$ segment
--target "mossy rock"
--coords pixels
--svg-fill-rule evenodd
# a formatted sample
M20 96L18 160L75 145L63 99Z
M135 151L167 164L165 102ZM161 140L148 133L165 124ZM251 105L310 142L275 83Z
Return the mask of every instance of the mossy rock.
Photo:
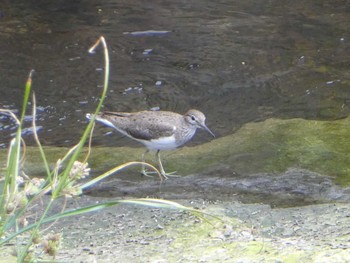
M350 131L350 117L341 120L329 121L321 121L298 119L283 120L279 119L269 119L262 122L248 123L236 132L230 135L218 138L195 147L184 147L175 151L163 152L163 163L167 171L176 171L180 175L187 175L202 172L221 165L229 166L235 173L248 174L264 172L273 173L283 172L291 167L303 168L333 177L338 184L346 185L350 183L350 143L349 139ZM93 170L101 172L128 161L140 161L144 148L115 147L93 147L89 162ZM24 167L29 175L38 175L43 174L44 170L38 147L27 147ZM45 147L45 152L49 161L54 164L58 158L62 158L67 152L69 148L57 147ZM0 158L5 165L7 152L3 149L0 153ZM147 161L155 165L155 158L148 157ZM85 154L88 149L84 149Z

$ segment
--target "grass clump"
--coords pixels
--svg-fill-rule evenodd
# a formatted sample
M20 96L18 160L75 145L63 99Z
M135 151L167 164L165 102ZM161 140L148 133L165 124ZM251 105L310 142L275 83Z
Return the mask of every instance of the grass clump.
M22 132L22 126L30 96L33 70L29 74L24 93L23 107L19 119L9 110L0 110L12 116L18 126L16 135L11 141L9 145L7 164L2 180L0 199L0 248L9 243L15 244L14 254L17 258L17 262L29 262L38 261L37 256L39 252L55 257L63 238L60 233L47 232L49 228L42 230L43 225L66 217L79 215L123 203L146 205L151 207L172 208L180 210L192 210L173 202L163 200L151 199L117 200L66 211L64 201L61 212L52 214L51 208L57 199L80 195L84 189L128 166L143 164L139 162L130 162L120 165L101 175L83 184L79 181L89 176L90 169L87 162L90 152L82 158L82 150L92 132L96 113L100 111L108 88L109 68L109 60L108 51L105 40L102 36L88 52L92 53L99 44L103 44L105 59L105 69L104 86L99 102L92 119L86 128L78 144L73 147L51 168L48 162L43 148L37 135L35 122L36 108L35 93L32 98L33 110L32 109L33 120L32 124L35 138L38 147L46 170L46 178L27 177L21 169L25 154L25 144L21 136ZM44 206L35 220L29 216L33 207L39 204ZM45 194L50 194L49 201L43 205L41 199ZM159 173L152 165L145 164ZM39 246L41 252L37 251Z

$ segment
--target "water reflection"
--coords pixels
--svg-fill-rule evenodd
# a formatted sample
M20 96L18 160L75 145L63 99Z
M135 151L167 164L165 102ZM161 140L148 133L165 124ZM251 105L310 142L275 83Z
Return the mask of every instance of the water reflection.
M332 1L313 2L297 1L291 5L284 1L199 1L191 2L153 1L149 4L142 1L37 1L8 1L2 4L0 12L0 79L0 108L19 109L22 101L22 90L29 70L34 68L36 73L33 79L33 85L41 111L38 117L39 134L45 145L72 145L80 134L85 123L84 114L93 110L100 94L103 74L103 58L100 53L91 57L86 51L102 33L106 38L110 47L111 63L110 89L104 107L109 110L130 111L154 108L184 112L190 108L197 108L206 113L208 125L218 134L225 135L240 127L244 123L274 117L292 118L333 119L347 116L349 111L348 37L349 6L346 2ZM15 126L7 117L0 117L0 145L4 146L9 140ZM111 145L131 143L118 140L119 136L113 135L113 142L108 141L110 137L97 137L95 142ZM100 127L97 131L100 135L108 131ZM196 140L201 141L200 133Z

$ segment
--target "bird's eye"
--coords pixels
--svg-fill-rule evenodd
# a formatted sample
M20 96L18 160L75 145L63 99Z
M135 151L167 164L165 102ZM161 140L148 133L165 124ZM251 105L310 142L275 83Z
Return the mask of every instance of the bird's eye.
M196 120L194 116L192 114L191 118L194 122Z

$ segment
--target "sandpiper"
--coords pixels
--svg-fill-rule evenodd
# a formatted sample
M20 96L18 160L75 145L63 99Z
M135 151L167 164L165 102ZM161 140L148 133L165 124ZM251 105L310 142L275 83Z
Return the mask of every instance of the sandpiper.
M201 112L192 108L183 115L174 112L166 111L144 111L128 113L124 112L112 112L106 111L101 113L96 116L96 120L106 125L115 129L121 133L136 141L140 142L148 148L142 156L142 160L144 163L145 155L151 150L155 150L159 165L160 174L166 178L168 174L164 170L160 156L160 150L169 150L174 149L184 144L192 138L198 127L205 130L214 137L216 137L205 124L205 115ZM142 167L142 174L147 175L144 167ZM87 114L86 117L91 120L92 114Z

